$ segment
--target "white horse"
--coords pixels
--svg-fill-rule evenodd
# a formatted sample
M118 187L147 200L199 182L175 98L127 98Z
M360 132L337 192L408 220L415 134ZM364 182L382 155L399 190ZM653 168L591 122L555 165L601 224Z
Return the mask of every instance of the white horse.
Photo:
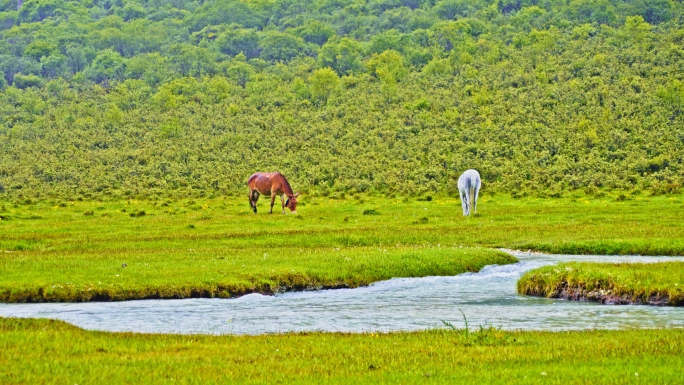
M469 169L460 176L457 184L462 205L463 213L464 216L469 216L471 208L472 207L474 213L476 213L477 201L478 196L481 185L481 181L480 174L475 169Z

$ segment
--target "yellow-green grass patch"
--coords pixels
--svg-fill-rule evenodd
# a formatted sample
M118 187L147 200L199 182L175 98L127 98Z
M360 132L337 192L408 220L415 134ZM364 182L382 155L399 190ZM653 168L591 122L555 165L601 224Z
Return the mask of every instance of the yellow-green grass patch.
M542 267L528 272L521 277L517 284L518 292L522 294L567 299L596 301L610 303L636 303L684 306L684 262L642 263L590 263L570 262L551 266Z
M4 302L81 301L146 299L155 298L231 297L254 292L270 294L280 291L363 286L376 281L399 277L418 277L430 275L455 275L465 272L476 272L486 265L514 263L517 259L499 250L476 248L440 247L439 248L415 247L290 248L241 249L197 245L196 249L168 250L162 253L144 249L124 250L106 250L101 254L83 252L45 251L36 259L21 253L11 253L3 257L2 272L0 279L0 299Z
M298 215L265 214L266 202L260 202L260 214L252 215L246 197L166 201L65 201L5 202L0 223L0 291L3 301L64 301L101 299L174 298L198 296L232 296L255 291L268 293L282 290L327 287L352 287L392 277L456 274L476 270L489 263L509 263L515 260L488 248L528 249L567 253L684 255L684 211L679 209L681 197L635 197L627 201L618 201L612 196L551 199L528 198L514 199L500 195L483 195L478 206L478 215L467 218L461 215L460 201L451 197L437 196L430 200L360 196L337 199L303 196Z
M0 383L56 383L79 384L104 383L187 384L264 383L324 383L328 384L369 383L530 383L575 383L610 384L638 382L670 384L683 383L684 349L684 333L683 329L564 332L505 332L489 329L466 336L462 330L439 330L377 334L310 333L254 336L154 335L86 331L59 321L36 319L0 319Z

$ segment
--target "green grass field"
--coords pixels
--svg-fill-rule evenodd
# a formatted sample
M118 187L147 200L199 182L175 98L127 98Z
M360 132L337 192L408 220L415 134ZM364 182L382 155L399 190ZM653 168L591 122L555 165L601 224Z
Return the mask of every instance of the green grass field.
M350 197L339 199L303 197L298 215L266 214L267 203L262 199L258 216L251 213L246 197L175 201L65 202L59 201L5 202L0 205L0 299L6 302L39 301L72 301L147 298L175 298L205 296L228 297L250 292L270 293L283 290L328 287L354 287L389 278L455 274L479 270L483 265L511 263L516 260L492 248L529 249L560 253L684 255L684 201L681 196L629 196L625 201L614 194L596 198L580 196L560 199L510 198L502 195L482 196L477 217L462 218L460 204L456 199L440 197L429 200L376 197Z
M267 214L263 201L258 216L250 213L246 198L223 198L189 201L60 202L56 201L0 203L0 296L3 301L61 301L203 296L233 296L252 291L269 292L293 289L365 285L378 280L403 276L449 275L478 270L485 265L510 263L516 260L495 248L502 247L564 253L684 255L684 215L682 196L632 197L616 199L618 195L593 198L580 196L561 199L510 198L498 195L482 197L477 217L463 218L458 200L440 197L428 201L385 197L304 198L298 215ZM562 333L443 330L381 334L310 333L256 336L192 336L89 332L58 321L0 318L0 383L350 383L631 383L682 383L684 329L569 332Z
M600 295L624 296L647 303L650 298L659 298L670 305L684 305L684 262L671 262L650 264L612 263L582 263L574 262L542 267L526 273L518 282L518 292L524 294L551 297L558 297L564 289L582 293L593 292Z
M649 330L562 332L502 332L490 329L465 336L463 331L441 330L408 333L360 334L315 333L254 336L194 336L109 333L85 331L59 321L10 319L0 319L0 383L58 383L62 384L127 383L183 384L244 383L266 384L279 383L498 383L616 384L635 383L675 384L684 382L684 354L684 330Z

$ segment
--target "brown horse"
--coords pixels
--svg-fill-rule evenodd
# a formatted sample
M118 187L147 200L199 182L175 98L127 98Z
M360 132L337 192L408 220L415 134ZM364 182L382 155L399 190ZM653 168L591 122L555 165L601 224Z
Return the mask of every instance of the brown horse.
M276 195L281 195L281 200L282 212L285 213L284 207L287 207L292 213L296 213L296 209L297 203L296 199L299 193L294 193L291 187L283 175L278 172L273 173L254 173L248 180L250 206L256 215L257 209L256 204L260 194L271 195L270 214L272 213ZM283 199L287 194L287 200Z

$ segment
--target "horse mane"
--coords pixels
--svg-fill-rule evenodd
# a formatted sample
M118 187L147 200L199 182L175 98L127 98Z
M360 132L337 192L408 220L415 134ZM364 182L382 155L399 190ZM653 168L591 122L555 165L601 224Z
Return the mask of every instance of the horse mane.
M294 195L294 193L289 183L285 177L284 175L283 175L279 172L276 173L282 178L283 182L284 192L289 195Z

